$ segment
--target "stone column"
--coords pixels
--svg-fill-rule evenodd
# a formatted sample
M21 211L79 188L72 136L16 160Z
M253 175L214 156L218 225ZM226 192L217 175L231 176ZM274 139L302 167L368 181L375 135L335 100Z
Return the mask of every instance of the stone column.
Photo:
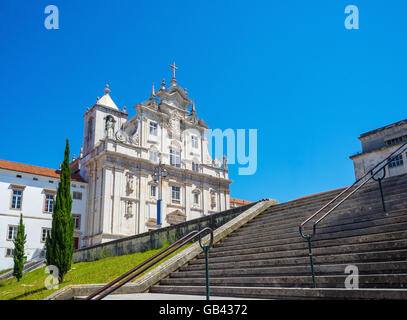
M93 167L93 165L89 170L88 181L87 194L86 215L85 236L86 237L91 237L93 234L93 214L94 210L93 206L94 200L93 202L94 192L94 181L95 171ZM87 239L85 245L88 246L92 243L90 239L91 238Z
M123 183L122 179L123 175L123 170L116 168L113 169L112 178L112 188L113 192L112 196L111 229L111 233L114 234L119 234L120 232L121 216L120 208L121 186Z
M168 184L168 178L164 178L166 179L162 179L162 201L161 206L162 224L167 223L167 218L168 210L167 203L171 201L171 198L169 194L170 192Z
M101 208L102 218L102 232L109 234L111 229L112 211L112 169L107 167L103 169L102 178L102 204Z
M143 169L139 171L139 186L140 190L139 195L139 210L138 214L140 223L139 224L140 228L139 233L143 233L143 232L147 231L146 225L145 224L148 216L148 212L149 208L146 202L148 199L148 172L147 172Z
M204 213L204 215L207 215L208 213L210 203L209 196L209 186L205 184L204 183L202 190L202 206Z
M192 186L191 182L185 182L184 185L184 200L185 210L186 220L190 220L191 218L191 202L192 190Z

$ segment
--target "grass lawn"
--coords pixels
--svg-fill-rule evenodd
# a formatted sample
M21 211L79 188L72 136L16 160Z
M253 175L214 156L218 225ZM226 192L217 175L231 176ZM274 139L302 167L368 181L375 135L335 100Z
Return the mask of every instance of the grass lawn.
M91 284L106 283L121 275L160 251L162 248L159 249L114 257L108 257L92 262L82 262L73 264L71 270L64 276L64 282L59 284L59 289L46 289L44 282L46 277L50 275L45 273L45 267L33 271L23 275L19 283L15 278L7 280L0 281L0 300L40 300L45 298L54 292L68 285L77 284ZM187 244L156 265L156 266L176 254L180 251L188 246Z

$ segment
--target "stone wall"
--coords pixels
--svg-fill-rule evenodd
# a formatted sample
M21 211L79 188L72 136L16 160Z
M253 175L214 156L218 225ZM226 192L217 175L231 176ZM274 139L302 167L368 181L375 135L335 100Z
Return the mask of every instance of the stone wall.
M247 205L227 210L222 212L191 220L175 225L136 235L80 249L75 251L73 257L73 262L93 261L105 257L112 256L116 256L155 249L162 247L166 243L175 241L185 235L194 230L210 227L214 229L218 228L243 212L258 202L254 202Z

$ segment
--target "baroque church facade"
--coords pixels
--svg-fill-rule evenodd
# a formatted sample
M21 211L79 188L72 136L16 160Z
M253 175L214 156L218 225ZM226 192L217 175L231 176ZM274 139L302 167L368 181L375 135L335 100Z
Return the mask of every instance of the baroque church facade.
M186 90L178 85L175 74L177 68L174 63L170 86L166 87L165 80L162 80L161 87L157 92L153 85L149 100L135 105L136 115L129 119L125 107L120 110L110 96L110 90L107 84L102 97L93 106L87 109L84 118L84 137L80 157L72 163L73 172L78 173L87 183L86 223L82 246L89 246L152 230L228 209L230 205L230 183L226 159L220 160L210 158L206 133L209 129L204 120L198 118L194 102L190 99Z

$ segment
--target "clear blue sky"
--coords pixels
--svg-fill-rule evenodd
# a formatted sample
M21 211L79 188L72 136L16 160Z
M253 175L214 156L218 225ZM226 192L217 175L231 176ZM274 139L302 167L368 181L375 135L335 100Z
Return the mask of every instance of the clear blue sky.
M237 176L237 166L230 166L230 175L234 182L231 186L231 196L251 200L269 197L284 201L305 195L348 185L354 181L353 165L348 156L360 150L358 134L407 118L407 46L406 42L407 20L407 1L300 0L230 1L157 1L123 0L119 1L39 0L34 1L0 0L0 84L1 120L0 159L56 168L62 159L66 136L70 140L72 152L79 153L83 134L83 114L103 93L104 85L109 82L112 97L119 107L126 106L131 116L135 114L134 105L148 98L152 81L158 86L164 76L169 84L171 73L168 64L175 60L180 69L177 74L179 85L187 88L191 98L195 100L199 117L203 117L211 128L258 129L258 171L253 176ZM60 30L47 30L44 26L44 8L50 4L58 5L60 16ZM360 13L360 30L346 30L344 8L350 4L358 5Z

